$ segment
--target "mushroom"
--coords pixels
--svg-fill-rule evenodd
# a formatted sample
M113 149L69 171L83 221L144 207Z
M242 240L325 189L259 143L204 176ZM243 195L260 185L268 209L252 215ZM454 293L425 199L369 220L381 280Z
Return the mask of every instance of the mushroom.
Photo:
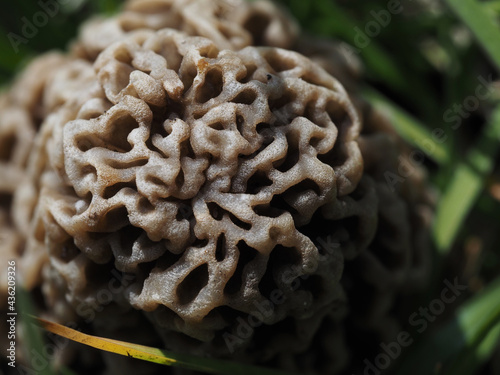
M27 131L12 127L6 115L0 122L0 145L18 133L14 158L3 158L0 167L13 170L18 182L4 189L14 203L0 205L0 229L9 235L9 251L20 259L28 288L41 288L53 320L80 319L101 332L122 331L126 322L142 322L151 338L158 334L167 347L188 352L265 363L296 370L335 373L346 367L352 353L344 336L347 325L354 332L372 331L384 337L388 325L396 330L399 323L391 311L394 298L422 286L428 277L427 230L430 202L423 173L419 168L392 191L386 183L385 172L397 173L399 161L409 153L387 120L356 95L359 67L350 65L336 45L299 38L296 24L269 2L138 0L128 2L124 11L113 18L88 22L68 56L53 54L38 58L0 102L0 106L17 118L26 117ZM203 20L193 9L207 8Z
M64 271L82 258L93 264L112 264L118 271L134 275L135 279L123 295L134 308L146 311L167 343L175 331L196 339L204 346L227 352L227 344L220 348L211 344L225 335L237 335L239 318L256 314L256 306L269 305L272 293L281 293L280 302L271 307L260 323L271 326L288 318L299 321L327 312L326 307L343 298L339 282L343 265L343 254L339 248L323 257L313 239L305 233L312 219L328 218L328 207L354 190L362 174L362 160L356 140L360 122L342 86L331 76L297 53L280 49L247 47L237 52L218 49L210 39L189 36L177 31L165 29L120 40L103 51L94 66L102 92L83 103L75 120L65 123L62 135L63 163L55 167L61 186L48 186L41 196L39 206L47 219L45 236L53 267L61 269L73 299L80 300L81 274ZM237 338L238 347L251 345L250 335ZM307 276L307 280L296 290L295 283ZM268 349L270 355L280 347Z
M260 0L251 2L244 0L131 0L126 3L122 12L112 18L96 18L91 20L83 27L80 39L73 44L72 49L73 54L91 61L95 60L99 53L112 43L124 37L129 33L140 30L159 30L165 28L170 28L182 31L190 35L202 36L210 39L221 49L231 49L238 50L250 45L264 45L289 49L295 44L299 32L299 28L292 18L271 2Z

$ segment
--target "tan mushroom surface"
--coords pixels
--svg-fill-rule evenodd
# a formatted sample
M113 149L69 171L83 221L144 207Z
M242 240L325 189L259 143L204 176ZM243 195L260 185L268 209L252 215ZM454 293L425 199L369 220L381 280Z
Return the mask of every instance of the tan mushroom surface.
M351 65L336 45L300 37L298 26L274 5L266 1L136 0L127 3L123 12L109 19L94 19L84 26L69 55L49 54L36 59L0 100L0 172L9 178L0 180L0 244L2 258L17 258L24 285L42 295L41 314L60 322L86 323L97 334L161 345L180 351L241 360L314 373L339 373L354 356L346 336L367 331L385 338L401 326L393 312L394 300L423 286L428 276L427 228L431 203L420 168L396 185L387 183L387 173L398 173L398 165L410 154L385 118L360 99L355 89L360 67ZM108 356L108 374L119 368ZM76 360L69 353L63 361Z

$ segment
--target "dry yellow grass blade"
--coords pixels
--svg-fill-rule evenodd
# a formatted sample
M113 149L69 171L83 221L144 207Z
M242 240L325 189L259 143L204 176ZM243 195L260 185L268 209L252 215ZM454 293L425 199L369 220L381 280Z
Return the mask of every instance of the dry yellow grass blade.
M293 375L292 373L280 371L228 361L203 358L194 356L169 352L160 349L126 342L105 338L89 335L53 322L48 321L44 319L33 317L45 330L76 342L102 350L146 361L157 363L163 365L175 366L203 372L210 374L232 375L236 374L245 375L252 375L258 373L261 375Z
M53 322L48 321L40 318L36 318L43 328L50 332L74 341L102 350L147 361L153 362L166 365L172 365L178 361L171 358L167 358L160 349L149 347L121 341L89 335Z

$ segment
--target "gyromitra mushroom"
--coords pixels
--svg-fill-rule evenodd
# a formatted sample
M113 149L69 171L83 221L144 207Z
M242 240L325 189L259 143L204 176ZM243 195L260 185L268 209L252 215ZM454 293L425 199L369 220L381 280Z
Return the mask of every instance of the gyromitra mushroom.
M94 66L102 91L82 104L75 120L66 122L62 131L62 163L53 162L61 184L45 188L40 199L39 209L44 212L47 244L53 266L62 270L69 286L82 287L79 275L63 271L81 257L96 264L112 263L118 271L135 275L135 281L126 289L125 296L131 305L147 312L167 342L175 331L197 339L218 349L212 342L232 336L238 347L250 345L252 336L238 337L238 318L255 314L258 306L268 306L260 324L273 325L288 318L299 321L327 313L329 304L337 303L342 294L339 282L343 266L340 247L323 256L305 228L313 218L339 220L352 204L337 198L351 194L362 175L362 159L356 140L359 129L358 115L340 84L304 57L294 52L272 48L248 47L237 52L219 50L211 40L168 30L131 35L113 44L100 54ZM280 303L271 305L271 294L280 293ZM78 290L71 290L72 299L79 299ZM297 278L305 279L296 289ZM269 354L281 349L271 346ZM292 345L304 345L297 339Z
M124 12L111 19L90 21L68 56L52 54L38 59L19 82L0 101L7 114L0 121L0 144L11 144L8 137L18 137L12 152L2 152L0 168L9 171L10 185L1 185L1 232L10 231L8 245L31 272L26 277L29 288L41 286L46 304L56 306L50 313L54 319L82 319L98 330L120 328L120 319L109 325L111 315L139 324L143 312L165 344L171 349L272 364L285 368L334 373L346 365L350 356L344 330L370 330L383 335L382 323L397 327L397 319L391 315L392 299L412 285L421 284L426 278L425 212L429 206L420 170L392 190L385 180L386 171L396 171L405 149L387 121L356 96L355 86L349 96L338 80L310 59L285 47L308 53L331 73L346 74L338 78L352 86L358 77L334 45L307 43L298 38L298 27L269 2L130 0ZM28 129L16 128L8 116L13 116ZM25 98L19 93L29 89L33 94ZM33 76L41 68L46 74ZM207 13L194 11L206 7Z

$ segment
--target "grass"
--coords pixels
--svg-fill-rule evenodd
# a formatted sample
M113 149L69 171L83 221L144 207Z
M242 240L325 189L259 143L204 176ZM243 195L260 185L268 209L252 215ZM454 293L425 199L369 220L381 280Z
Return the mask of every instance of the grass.
M168 366L177 367L209 374L232 375L236 374L245 375L261 374L264 375L298 375L298 374L238 363L233 361L227 361L208 358L202 358L190 355L176 353L156 348L115 340L89 335L61 325L38 318L34 320L33 324L38 323L45 329L50 332L82 344L101 350L146 361Z
M484 2L480 2L472 0L446 0L451 9L455 12L470 29L473 33L477 41L485 51L487 55L495 66L498 72L500 69L500 50L498 47L500 44L500 36L497 22L496 21L495 12L487 5L494 3L499 3L494 1Z
M464 222L468 213L473 207L485 184L487 178L492 172L500 147L500 106L495 109L476 143L463 160L457 162L454 167L455 172L444 191L437 209L435 223L433 228L436 247L440 253L448 252Z
M398 373L402 375L432 374L438 363L442 365L442 369L439 373L445 375L464 374L473 374L487 360L498 343L500 336L499 328L500 322L500 277L481 292L463 304L456 312L455 316L443 325L435 332L424 339L406 356L406 360L402 363Z
M398 374L474 374L485 370L485 365L500 342L500 280L494 278L500 271L499 239L500 201L490 193L495 186L500 190L499 168L500 126L499 90L495 89L487 99L479 101L476 109L460 113L452 110L466 103L467 98L475 97L479 77L498 76L500 69L500 1L446 0L443 4L435 2L432 9L414 11L414 15L393 14L389 23L363 47L356 46L358 35L374 17L373 13L386 9L388 1L352 2L321 0L280 0L309 32L338 39L355 46L357 56L365 66L366 85L363 93L366 98L392 118L397 130L413 147L425 150L425 142L433 139L432 131L437 128L443 129L447 137L444 143L433 142L433 152L427 153L430 176L439 197L432 230L436 261L436 285L430 286L429 291L437 290L446 272L447 260L458 258L464 261L470 239L479 239L481 254L476 265L476 272L466 280L472 285L479 285L456 311L438 324L432 332L423 335L417 344L404 351ZM63 16L57 16L28 43L21 45L18 53L13 52L6 31L20 32L19 20L38 11L36 2L10 5L11 11L0 14L0 84L5 84L27 59L48 48L64 48L68 40L76 34L78 24L92 13L113 13L117 8L119 1L82 0L66 10ZM446 117L446 110L459 115L456 127ZM211 364L213 373L228 373L217 364ZM33 332L33 345L42 345L37 334ZM416 2L403 2L404 7L415 8ZM199 360L187 359L195 365Z

